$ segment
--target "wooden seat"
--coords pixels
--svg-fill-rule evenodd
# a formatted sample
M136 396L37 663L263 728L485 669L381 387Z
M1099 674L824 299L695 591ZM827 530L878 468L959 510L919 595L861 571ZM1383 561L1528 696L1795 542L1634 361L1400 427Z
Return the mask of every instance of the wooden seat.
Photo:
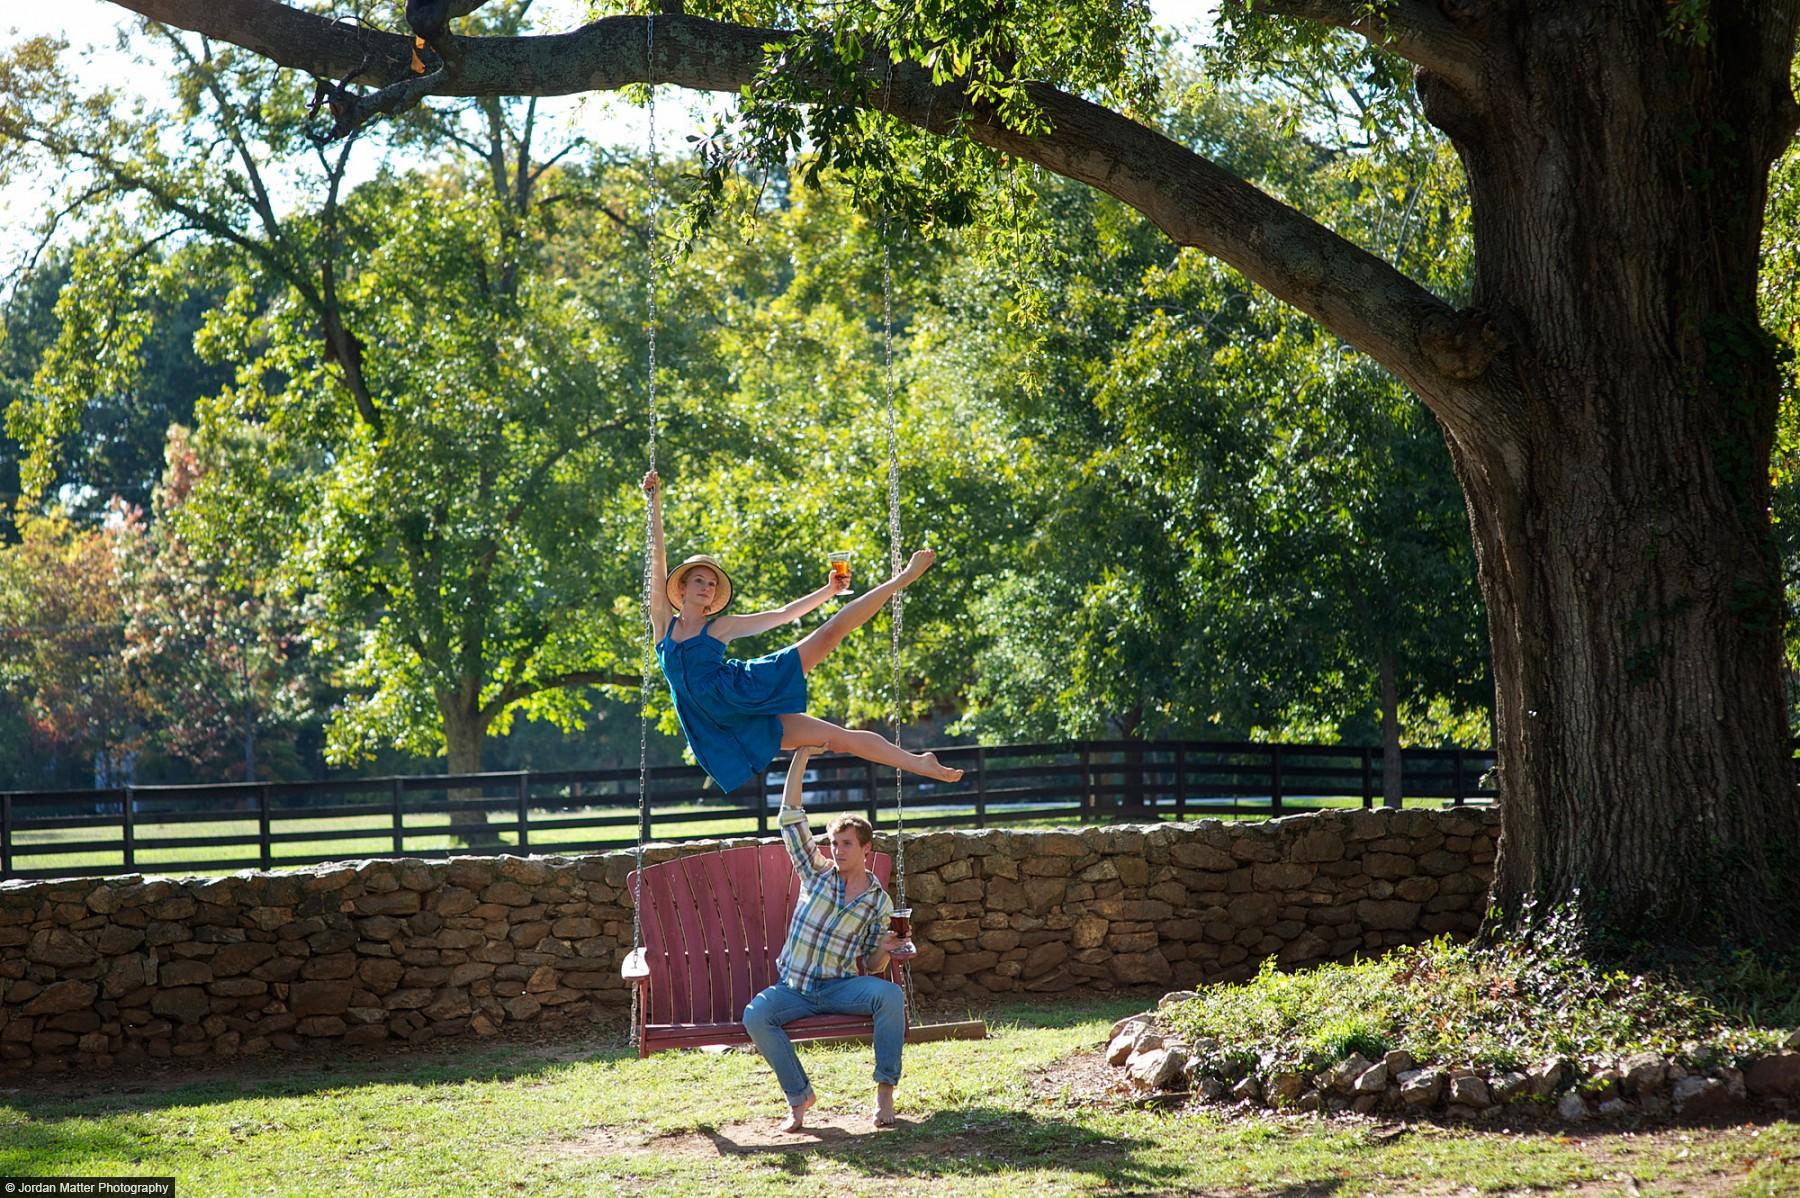
M783 844L777 843L698 853L648 867L629 876L627 886L639 895L643 944L621 967L626 981L639 987L638 1040L641 1057L664 1049L749 1043L742 1021L743 1010L755 995L778 980L775 964L800 892L800 881ZM871 1034L871 1019L861 1016L822 1015L785 1025L794 1040ZM886 888L893 863L886 853L872 854L870 869ZM899 983L900 965L891 962L886 976Z

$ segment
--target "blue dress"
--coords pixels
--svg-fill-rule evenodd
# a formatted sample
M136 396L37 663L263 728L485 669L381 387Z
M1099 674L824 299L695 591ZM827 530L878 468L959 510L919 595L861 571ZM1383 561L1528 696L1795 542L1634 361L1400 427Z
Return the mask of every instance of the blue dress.
M659 664L670 686L680 726L701 767L727 793L759 774L779 752L782 734L779 715L805 713L808 687L797 649L791 646L773 654L747 660L727 659L725 644L711 635L709 627L683 642L673 639L675 617L656 647Z

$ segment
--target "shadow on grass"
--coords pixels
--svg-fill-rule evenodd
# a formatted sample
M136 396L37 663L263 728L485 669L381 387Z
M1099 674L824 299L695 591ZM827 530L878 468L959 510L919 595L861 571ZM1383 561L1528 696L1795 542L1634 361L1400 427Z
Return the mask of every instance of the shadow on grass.
M976 1177L1014 1173L1021 1169L1062 1169L1092 1175L1112 1186L1154 1186L1180 1176L1178 1166L1141 1159L1141 1153L1158 1148L1154 1142L1103 1132L1066 1119L997 1107L975 1106L935 1112L922 1118L902 1117L893 1130L856 1132L826 1125L774 1139L714 1129L695 1134L710 1141L720 1156L755 1157L797 1177L808 1174L812 1157L828 1159L871 1180L943 1176Z
M524 1044L488 1041L443 1041L410 1054L397 1049L350 1059L329 1060L314 1056L287 1058L260 1056L188 1071L142 1071L126 1076L111 1076L90 1086L70 1080L19 1077L17 1090L0 1086L0 1106L35 1120L64 1119L239 1102L246 1099L300 1097L359 1086L442 1085L475 1082L529 1082L576 1063L636 1061L638 1052L617 1037L582 1038L572 1033L565 1042Z
M124 1162L135 1164L145 1155L145 1145L154 1142L154 1133L148 1126L134 1123L72 1124L61 1120L44 1121L0 1122L0 1176L11 1177L65 1173L91 1173L94 1162Z
M250 1097L295 1097L354 1086L411 1085L528 1081L575 1063L636 1061L638 1051L627 1044L619 1023L556 1034L538 1032L530 1039L444 1040L411 1050L396 1044L330 1058L319 1055L266 1055L192 1067L152 1067L100 1078L0 1078L0 1105L36 1121L241 1101ZM1008 1028L1049 1029L1110 1020L1145 1007L1145 995L1116 996L960 1007L947 997L922 1005L918 1023L961 1018L986 1018L992 1034L1004 1034ZM655 1069L654 1055L642 1067Z

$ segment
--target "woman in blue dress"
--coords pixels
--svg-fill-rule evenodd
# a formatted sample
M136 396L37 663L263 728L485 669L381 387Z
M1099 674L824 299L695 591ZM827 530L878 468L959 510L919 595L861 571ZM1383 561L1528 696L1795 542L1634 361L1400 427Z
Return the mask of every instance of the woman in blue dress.
M848 754L943 781L958 781L963 771L942 765L934 754L912 754L874 731L847 729L807 714L807 675L853 630L868 621L893 594L917 580L936 559L933 550L919 550L901 573L852 600L812 633L774 654L747 660L727 658L726 646L735 638L759 634L798 620L850 586L848 576L833 574L824 586L777 609L739 615L719 615L733 595L729 576L716 560L706 555L691 556L670 572L667 568L658 476L653 470L642 480L651 510L653 576L666 576L665 588L651 594L651 621L658 659L672 692L678 720L699 764L724 791L730 792L760 773L779 751L807 746Z

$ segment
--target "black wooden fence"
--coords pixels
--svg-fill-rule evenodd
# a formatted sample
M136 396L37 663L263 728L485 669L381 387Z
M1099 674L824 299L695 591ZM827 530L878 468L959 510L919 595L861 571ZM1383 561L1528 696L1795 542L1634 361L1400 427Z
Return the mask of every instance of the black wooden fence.
M629 847L639 837L669 841L770 833L784 778L781 760L770 773L722 797L695 767L658 767L648 773L648 808L639 810L639 771L627 768L41 792L0 792L0 878L271 868L371 857L441 858L456 853L577 852ZM939 748L940 759L967 772L956 785L906 778L903 813L894 804L894 772L840 755L813 758L806 776L806 808L814 813L863 812L880 828L984 827L1037 822L1136 822L1221 816L1265 817L1381 802L1383 763L1379 748L1199 741L1084 741L1071 743ZM1495 795L1480 784L1494 757L1483 751L1414 749L1402 752L1402 789L1408 803L1491 802Z

